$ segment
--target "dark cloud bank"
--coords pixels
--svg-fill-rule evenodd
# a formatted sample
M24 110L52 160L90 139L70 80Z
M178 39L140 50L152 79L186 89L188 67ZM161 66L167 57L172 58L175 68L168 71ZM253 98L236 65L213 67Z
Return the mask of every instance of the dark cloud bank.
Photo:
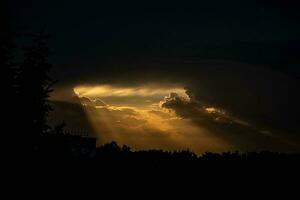
M161 105L164 108L172 110L179 116L185 119L188 119L198 126L207 128L214 135L228 142L240 150L245 151L274 150L272 151L299 151L299 141L293 141L287 133L282 135L277 132L265 131L266 126L261 126L257 124L252 124L246 121L241 120L222 110L217 110L212 113L208 113L206 109L207 104L202 103L193 97L188 100L181 97L174 93L169 95L171 96L165 98Z
M15 28L19 30L21 26L27 31L46 23L53 37L51 47L55 53L53 60L56 67L53 73L56 78L60 80L55 96L62 90L66 98L73 96L73 86L84 84L107 84L122 85L165 84L169 83L178 84L185 87L192 101L186 102L174 98L164 103L164 107L175 111L179 116L193 120L195 124L201 124L211 128L222 137L235 143L242 149L261 148L284 150L299 150L300 139L299 116L300 108L299 81L300 23L299 7L292 1L284 0L236 1L216 1L197 3L193 5L182 4L177 1L150 5L142 3L132 5L121 3L117 7L112 3L100 3L93 1L83 6L79 1L43 1L43 5L34 0L14 11ZM217 123L200 110L204 104L223 109L236 119L248 122L252 127L246 127L238 123L231 125ZM103 104L99 101L94 104ZM12 4L19 1L13 0Z

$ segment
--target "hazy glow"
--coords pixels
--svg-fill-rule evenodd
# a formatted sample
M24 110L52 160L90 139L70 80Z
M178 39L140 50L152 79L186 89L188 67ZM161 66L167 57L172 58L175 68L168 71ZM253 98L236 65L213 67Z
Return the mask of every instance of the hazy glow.
M95 86L78 86L74 88L74 92L81 100L84 106L90 121L98 135L100 143L105 143L114 140L121 144L125 144L137 149L152 149L152 148L169 150L190 149L198 153L202 153L208 149L211 151L223 151L232 148L227 143L216 137L204 128L195 125L189 120L180 118L174 113L161 107L160 102L172 93L176 93L180 96L188 100L190 100L183 87L163 85L158 86L152 85L133 87L122 87L110 85L97 85ZM206 108L208 113L219 112L214 108Z
M99 97L99 98L104 97L117 97L140 96L144 97L155 96L165 96L172 92L174 92L180 95L185 95L186 97L185 91L183 88L175 87L160 87L160 88L152 86L130 87L115 87L108 85L101 85L99 86L78 86L74 88L74 92L80 97L88 97L92 98Z

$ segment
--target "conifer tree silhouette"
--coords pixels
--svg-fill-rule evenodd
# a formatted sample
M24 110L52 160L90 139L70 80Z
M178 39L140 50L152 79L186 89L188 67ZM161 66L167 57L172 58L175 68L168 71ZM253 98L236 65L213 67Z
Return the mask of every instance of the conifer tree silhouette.
M2 35L0 40L0 64L1 74L4 75L5 82L4 83L4 87L9 98L5 99L9 102L5 102L8 103L15 97L16 92L15 88L16 68L16 62L15 64L13 53L14 49L14 45L12 41L8 35Z
M5 98L2 98L2 105L5 105L4 111L5 111L4 119L5 123L2 124L5 125L1 127L5 129L10 131L8 135L7 133L8 141L15 141L11 138L14 138L16 132L18 132L15 124L16 120L16 114L17 110L15 106L16 102L16 83L15 81L17 73L16 72L16 65L14 57L14 53L15 47L13 40L10 34L6 31L1 33L0 42L0 66L1 80L3 81L2 86L4 89ZM6 145L11 145L10 143Z
M54 83L54 81L50 76L50 70L52 66L48 61L50 53L47 43L49 37L43 29L41 32L33 37L33 43L31 46L24 48L24 62L20 65L17 84L18 84L18 99L23 103L20 107L21 114L21 119L23 127L30 135L34 137L39 136L45 133L49 130L49 126L47 124L47 117L51 109L48 99L49 95L52 91L51 87Z

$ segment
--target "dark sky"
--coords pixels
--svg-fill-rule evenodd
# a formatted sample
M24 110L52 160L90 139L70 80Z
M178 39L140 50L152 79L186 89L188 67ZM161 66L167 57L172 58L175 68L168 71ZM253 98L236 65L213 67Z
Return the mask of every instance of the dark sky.
M190 3L183 1L165 1L161 2L147 1L130 2L126 1L60 0L10 0L14 30L19 33L30 33L40 30L43 25L47 25L47 30L52 36L50 43L51 50L54 54L51 59L54 65L53 73L56 78L60 80L60 86L69 85L73 86L80 83L103 83L125 85L135 85L148 82L177 82L186 87L189 94L199 101L221 107L256 123L280 129L298 138L299 107L300 47L300 21L299 6L291 0L254 0L250 1L230 0L221 0L199 1L195 3Z
M47 25L47 29L52 36L51 46L55 54L53 58L64 73L69 73L68 68L72 68L73 73L82 71L82 63L87 65L85 69L98 67L100 63L118 59L127 59L135 63L136 57L151 59L197 59L221 59L239 61L250 63L268 64L287 72L296 73L299 77L299 71L295 66L299 61L295 52L299 51L300 35L298 5L289 0L281 0L239 1L235 0L223 1L218 0L206 1L201 1L197 3L182 3L182 1L144 2L111 1L105 2L88 0L90 1L66 0L55 1L49 0L42 1L36 0L12 0L13 15L15 20L15 27L19 30L30 32L40 29L43 25Z

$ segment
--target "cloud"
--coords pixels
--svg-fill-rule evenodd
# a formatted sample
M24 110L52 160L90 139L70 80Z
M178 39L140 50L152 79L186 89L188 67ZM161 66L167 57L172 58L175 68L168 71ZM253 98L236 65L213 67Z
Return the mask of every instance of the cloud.
M93 105L97 107L106 106L106 105L103 101L98 98L97 98L93 100Z
M199 76L197 80L192 80L186 85L188 95L199 102L211 104L229 111L235 115L258 126L264 126L266 130L269 128L278 130L278 132L282 132L287 135L295 135L300 129L298 125L299 121L298 115L300 111L300 95L296 92L300 85L299 81L277 71L272 70L262 66L258 67L257 66L236 64L225 65L207 67L203 72L207 78Z
M83 97L79 98L79 99L81 103L81 104L85 106L86 105L87 106L88 105L92 105L92 101L88 98L86 97Z
M205 129L196 126L190 123L190 121L178 117L159 106L159 102L152 102L146 107L131 107L119 105L110 105L106 102L106 106L93 106L91 98L80 98L83 105L83 109L90 125L95 131L95 135L98 139L98 145L112 141L116 141L121 144L129 145L134 149L154 149L174 150L189 149L201 154L207 150L219 152L234 148L222 140L212 135ZM73 120L70 116L69 120ZM171 95L178 95L174 93Z
M108 85L98 85L82 86L78 86L74 88L74 92L79 96L90 97L97 97L101 98L108 97L128 97L132 96L136 97L139 96L143 97L162 96L166 94L166 93L175 92L179 93L184 94L184 90L181 88L177 87L173 87L161 85L159 87L153 84L154 85L151 85L124 87Z
M91 117L95 118L95 123L97 123L97 121L109 121L113 126L120 127L120 126L127 127L135 127L140 126L146 123L146 121L140 118L139 118L138 114L134 109L126 108L112 108L108 106L105 108L97 108L93 110L92 115Z
M201 103L192 97L189 99L184 98L175 93L172 93L163 100L160 104L162 108L168 109L176 113L177 116L182 118L191 120L197 126L206 128L212 134L226 141L240 150L246 151L263 150L286 151L292 151L299 150L296 143L292 144L288 142L282 138L278 137L274 137L271 131L267 130L261 131L260 128L255 126L248 122L235 117L228 113L224 110L209 106Z
M86 106L99 107L103 107L107 106L104 102L99 99L100 98L91 99L87 97L78 97L81 104L81 105Z
M107 74L93 73L97 78L92 76L85 79L86 83L95 86L103 84L109 85L117 96L111 95L108 89L106 94L101 93L101 100L110 105L110 109L123 107L148 108L147 113L142 113L145 117L148 113L153 117L165 118L173 128L168 130L176 133L176 129L184 131L177 125L167 118L167 114L171 115L175 113L177 117L186 122L191 121L193 125L189 126L189 130L195 128L206 129L207 133L227 142L239 149L247 150L255 148L257 149L284 150L296 149L300 142L299 125L300 100L298 91L299 87L299 80L294 79L287 75L267 67L226 61L188 59L184 60L166 60L150 61L145 59L144 61L133 61L135 66L145 66L145 68L127 68L126 63L121 71L113 70ZM149 92L151 86L146 90L141 88L150 84L157 85L151 89L164 88L164 92ZM97 98L97 93L86 93L91 100ZM184 95L176 92L175 88L179 88L188 94ZM198 141L199 145L203 145L196 134L192 136ZM79 82L74 82L70 90L79 85ZM169 111L169 113L158 109L159 100L161 108ZM85 87L86 92L91 89L100 87ZM156 127L165 127L160 123L156 123ZM149 98L146 93L154 94ZM104 111L102 118L107 118ZM285 143L292 143L293 148ZM119 94L116 88L122 89ZM130 92L124 93L128 88ZM171 94L163 100L164 96ZM153 109L150 105L156 105Z
M90 117L90 121L93 126L96 130L98 134L98 140L99 144L107 143L111 141L116 141L121 144L129 145L134 149L154 149L152 148L160 149L173 150L180 149L184 149L180 143L178 144L173 141L170 137L171 132L162 130L161 127L157 127L152 124L148 117L139 111L129 108L125 108L113 106L106 106L108 107L96 108L92 108L90 107L87 113Z
M162 108L164 108L175 111L176 114L181 117L186 118L194 119L195 118L199 118L203 117L202 114L204 114L204 107L202 106L197 102L192 101L184 98L180 96L176 93L171 93L169 96L165 97L164 102L163 100L160 104Z
M258 127L263 133L272 132L273 136L284 137L300 142L299 112L300 114L299 81L293 78L299 76L299 47L300 31L298 6L286 0L264 0L247 2L227 1L198 1L194 4L161 2L157 5L153 4L150 10L147 4L131 5L124 1L117 11L113 2L104 3L99 1L83 5L78 1L66 0L62 2L46 1L41 2L34 0L34 6L21 6L14 8L13 17L17 27L27 27L29 32L38 27L41 21L50 24L50 32L54 37L51 44L55 53L55 64L53 73L60 82L56 87L53 97L56 100L73 102L73 89L79 86L78 92L88 99L82 99L88 112L95 113L95 109L89 107L101 107L110 109L98 110L103 118L117 119L122 115L130 116L123 111L113 111L112 106L135 106L140 108L161 100L161 98L172 92L180 93L173 88L165 90L164 86L171 83L187 89L190 101L174 96L164 102L163 107L176 113L183 121L192 120L195 124L204 123L212 129L235 129L219 126L233 123L236 127ZM153 111L143 115L151 114L153 118L158 117L169 118L164 112ZM228 115L207 112L208 106L226 111ZM139 87L150 83L158 85L163 91L156 87L156 91ZM46 15L40 15L39 11L46 7L50 12ZM149 102L148 95L156 96ZM100 100L95 100L97 94L101 96ZM95 84L102 87L89 87ZM26 1L17 2L26 5ZM179 128L174 122L173 127ZM78 11L84 14L78 16ZM73 20L75 25L69 24Z
M150 110L152 111L148 111L149 113L160 117L164 119L169 119L170 118L170 114L168 113L163 112L155 110Z

